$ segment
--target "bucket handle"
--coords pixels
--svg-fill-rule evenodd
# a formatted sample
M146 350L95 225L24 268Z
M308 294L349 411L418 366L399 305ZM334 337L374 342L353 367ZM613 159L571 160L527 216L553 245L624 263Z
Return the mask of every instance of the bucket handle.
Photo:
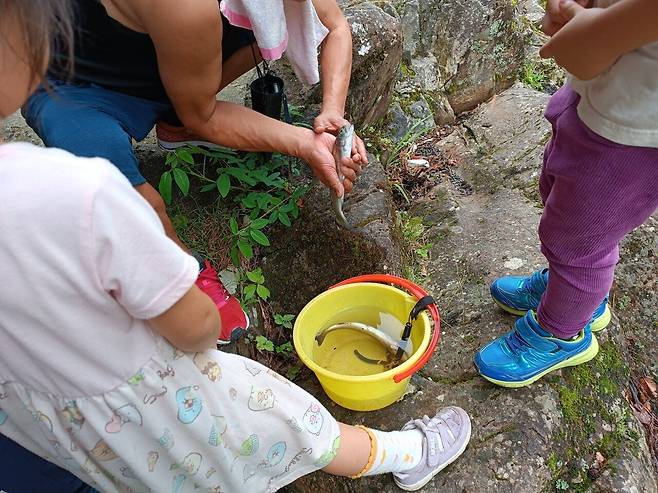
M387 274L371 274L353 277L343 281L331 287L332 288L355 283L364 282L372 282L390 284L406 289L410 293L418 300L428 296L428 293L422 288L409 280ZM394 383L397 383L409 377L418 371L425 365L432 355L440 338L440 317L436 304L430 304L427 308L435 322L433 334L427 349L415 364L410 368L393 376Z

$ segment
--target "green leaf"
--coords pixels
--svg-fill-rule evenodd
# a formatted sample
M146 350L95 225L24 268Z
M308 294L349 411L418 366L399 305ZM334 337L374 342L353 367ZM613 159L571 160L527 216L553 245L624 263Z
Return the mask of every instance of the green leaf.
M230 251L230 257L232 262L234 266L239 267L240 267L239 253L238 250L237 246L233 246Z
M274 210L270 215L268 219L268 221L270 224L274 224L278 219L278 211L276 210Z
M257 199L257 202L258 206L261 210L265 210L269 208L268 207L271 201L272 197L270 194L260 194Z
M265 336L260 335L256 337L256 346L258 350L262 351L266 351L270 352L274 351L274 343L265 337Z
M260 245L265 246L270 246L270 242L266 235L260 231L252 229L251 231L250 229L250 234L253 240Z
M223 199L228 195L230 188L231 183L230 180L230 176L227 174L223 174L218 177L216 183L219 192Z
M237 235L239 230L238 223L235 217L231 217L229 222L229 226L232 233L232 234Z
M250 209L255 208L256 206L256 201L257 195L255 192L251 192L245 197L241 200L242 204L246 207Z
M225 168L225 172L236 178L240 181L245 183L251 186L255 186L258 182L252 178L249 174L247 170L240 168L233 167Z
M179 168L173 168L173 176L176 183L179 188L185 197L189 194L190 183L189 178L186 172Z
M259 284L256 289L258 296L264 300L267 300L271 294L269 289L263 285Z
M286 354L290 353L293 351L293 347L291 342L289 341L285 343L276 347L276 353L281 354L281 353Z
M208 192L214 190L216 190L216 183L211 183L204 186L199 190L202 192Z
M172 176L170 171L166 171L168 172L163 173L160 180L158 187L161 195L165 203L168 205L171 203L172 197Z
M187 149L183 148L178 148L175 152L175 153L180 160L186 163L194 165L195 163L194 159L191 153Z
M254 283L258 284L262 284L264 281L264 277L260 268L254 269L256 270L246 272L246 275L249 280Z
M255 284L248 284L244 289L244 293L245 299L249 300L249 299L253 298L256 292L257 285Z
M253 221L252 221L250 225L251 228L254 229L258 230L262 229L269 224L269 221L265 219L257 219Z
M295 315L291 314L284 314L286 315L278 314L274 314L274 320L275 324L291 329L292 327L292 322L295 317Z
M280 222L284 225L289 227L291 226L291 222L288 215L284 212L279 212L278 217Z
M238 247L243 256L248 260L254 257L253 249L249 241L243 239L239 239L241 240L238 240Z

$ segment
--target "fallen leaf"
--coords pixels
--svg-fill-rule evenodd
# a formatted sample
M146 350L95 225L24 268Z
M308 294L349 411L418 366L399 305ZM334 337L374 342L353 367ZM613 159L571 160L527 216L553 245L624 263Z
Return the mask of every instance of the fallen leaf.
M648 377L642 377L639 382L640 389L645 393L653 397L654 398L658 397L658 390L656 382L652 378Z

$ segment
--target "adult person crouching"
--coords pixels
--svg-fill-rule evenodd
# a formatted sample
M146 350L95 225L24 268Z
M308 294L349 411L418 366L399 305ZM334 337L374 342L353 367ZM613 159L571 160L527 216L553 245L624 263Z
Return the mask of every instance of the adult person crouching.
M254 33L267 19L261 0L222 1L212 0L75 0L77 29L74 54L74 77L70 77L65 69L71 61L66 52L56 52L48 72L49 89L43 88L32 96L23 109L26 120L48 147L60 147L81 157L104 157L119 168L135 188L157 212L168 236L187 251L173 228L161 196L142 176L131 143L144 139L156 123L159 140L163 147L170 149L189 143L223 146L246 151L278 152L303 159L322 182L340 195L351 188L367 157L362 141L356 138L352 158L345 161L345 181L341 184L336 173L332 151L335 132L345 123L344 114L351 69L352 41L349 27L335 0L270 0L272 6L286 12L301 8L309 9L320 26L309 26L316 34L300 38L314 44L319 30L327 36L322 40L320 57L323 100L321 114L315 119L315 131L286 124L239 105L216 100L216 94L239 76L253 67L260 56ZM228 343L244 334L249 322L238 301L229 295L208 261L196 254L201 270L196 284L217 304L223 324L218 343ZM252 19L242 16L243 24L253 21L254 32L232 25L220 11L220 3L243 8L262 19ZM301 26L289 26L289 30L299 32Z

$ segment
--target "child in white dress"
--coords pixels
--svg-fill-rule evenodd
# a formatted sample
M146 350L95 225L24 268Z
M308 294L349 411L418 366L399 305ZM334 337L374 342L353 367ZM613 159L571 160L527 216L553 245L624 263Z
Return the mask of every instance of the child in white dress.
M64 151L17 143L0 145L0 175L2 182L0 217L0 348L0 433L104 492L273 491L320 467L333 474L355 476L394 472L396 482L406 490L418 489L463 452L470 436L470 422L464 410L449 406L434 417L410 421L401 432L386 433L338 423L314 397L271 370L251 360L213 349L221 324L215 304L195 286L199 263L167 237L155 212L113 165L102 159L78 158ZM13 113L25 100L40 78L48 38L24 28L37 12L42 16L63 0L0 0L0 117Z

